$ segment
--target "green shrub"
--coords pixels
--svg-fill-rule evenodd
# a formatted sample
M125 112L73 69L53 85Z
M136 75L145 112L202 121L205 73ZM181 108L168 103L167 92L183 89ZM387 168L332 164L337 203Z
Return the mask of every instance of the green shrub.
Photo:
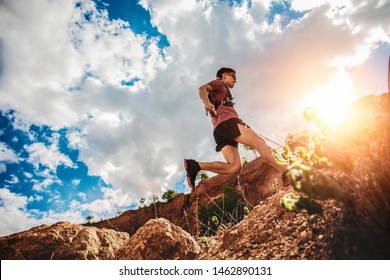
M177 194L177 192L171 189L169 190L168 190L162 195L162 199L166 201L168 201L174 198Z
M243 219L245 215L249 212L247 207L241 202L240 197L236 190L229 186L222 187L223 197L215 200L208 206L199 206L199 216L198 216L201 226L202 224L201 235L204 236L208 236L215 235L218 231L222 231L227 228L229 228L238 223Z
M344 204L355 216L363 224L390 232L390 144L389 110L390 96L385 94L379 97L366 98L350 107L352 113L347 116L346 120L333 130L323 125L318 119L313 111L306 113L305 117L310 121L316 124L316 129L311 132L306 131L302 133L288 136L284 146L274 150L274 155L280 163L289 164L287 175L288 180L295 190L306 196L308 200L332 198ZM296 209L287 196L285 202L282 197L281 203L287 210ZM293 200L297 202L301 196L295 196Z

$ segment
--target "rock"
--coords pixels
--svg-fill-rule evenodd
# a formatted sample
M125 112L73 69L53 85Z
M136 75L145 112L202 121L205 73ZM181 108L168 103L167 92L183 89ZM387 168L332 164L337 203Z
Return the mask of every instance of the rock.
M187 222L183 211L188 208L190 195L178 194L175 197L167 202L158 202L147 207L143 207L138 209L125 211L120 216L91 224L99 228L108 228L126 232L131 235L135 234L137 230L148 222L149 220L159 218L164 218L183 228L188 229Z
M50 226L44 225L23 232L0 238L0 258L3 260L7 259L11 260L26 259L33 260L64 259L78 260L95 259L115 259L115 252L130 239L130 234L107 229L101 229L85 226L72 224L68 222L60 222Z
M149 221L132 236L128 243L117 252L117 258L120 259L147 260L177 260L175 259L185 260L194 259L201 251L201 247L191 235L179 227L173 224L167 220L162 218L158 218Z

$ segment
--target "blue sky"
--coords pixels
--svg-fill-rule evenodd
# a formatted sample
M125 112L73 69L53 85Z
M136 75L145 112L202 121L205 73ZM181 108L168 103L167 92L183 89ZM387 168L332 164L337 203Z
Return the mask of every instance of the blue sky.
M31 199L26 208L28 210L38 209L44 212L51 210L58 212L69 211L69 201L76 200L81 202L86 201L87 196L91 202L92 201L102 196L101 187L110 187L98 176L92 176L88 175L88 167L82 162L78 160L79 154L78 150L70 148L66 135L66 129L62 129L55 131L47 126L43 126L31 125L28 131L24 131L14 126L15 119L12 112L5 114L1 113L0 120L2 129L0 137L2 144L2 152L6 154L12 154L16 159L2 164L2 168L5 172L0 173L0 178L2 186L15 193L27 196ZM50 158L44 159L44 153L47 153Z
M211 126L197 95L197 87L213 79L217 69L224 65L234 67L238 73L238 82L234 90L238 110L242 118L256 130L278 142L283 142L283 136L306 127L301 113L307 105L320 106L325 115L338 115L334 110L365 95L384 93L387 89L387 65L390 52L389 2L380 0L364 4L352 0L330 1L273 1L251 0L232 1L190 0L160 1L154 0L92 1L4 0L0 6L0 237L45 223L50 224L62 219L81 224L89 214L97 220L115 216L117 212L138 207L139 200L172 188L180 192L188 192L181 161L186 157L202 160L222 160L222 156L214 152Z

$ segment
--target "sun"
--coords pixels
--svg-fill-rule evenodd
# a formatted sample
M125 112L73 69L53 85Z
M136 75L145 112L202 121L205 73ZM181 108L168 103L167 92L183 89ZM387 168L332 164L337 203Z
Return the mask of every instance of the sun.
M312 91L305 95L302 101L303 108L313 107L316 110L322 122L324 122L333 128L345 117L349 106L355 100L355 95L353 87L353 82L349 74L344 71L339 71L332 76L328 83Z

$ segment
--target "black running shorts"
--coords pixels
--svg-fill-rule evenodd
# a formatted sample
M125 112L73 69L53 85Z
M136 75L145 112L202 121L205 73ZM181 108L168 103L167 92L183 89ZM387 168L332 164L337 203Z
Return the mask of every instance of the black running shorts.
M214 137L216 144L217 144L216 149L217 152L221 151L224 146L229 145L238 148L238 144L234 139L241 135L240 131L239 130L238 124L248 127L241 119L236 118L232 118L225 121L224 121L217 126L214 131Z

